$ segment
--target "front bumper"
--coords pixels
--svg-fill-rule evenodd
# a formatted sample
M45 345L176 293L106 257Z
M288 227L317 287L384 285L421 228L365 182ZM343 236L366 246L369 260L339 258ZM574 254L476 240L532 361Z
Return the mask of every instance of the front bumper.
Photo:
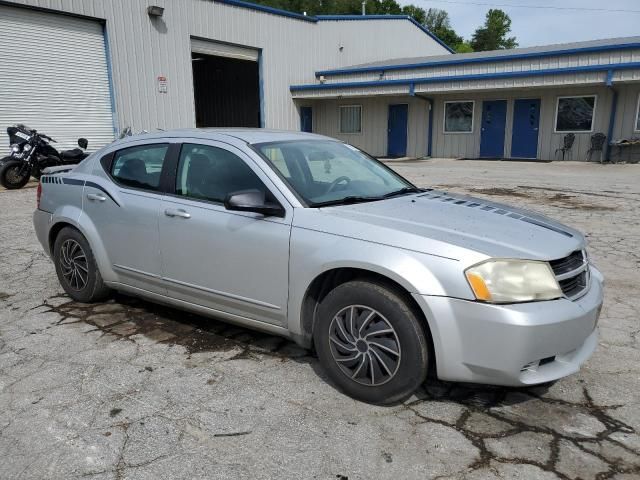
M438 377L443 380L514 386L532 385L552 381L577 372L582 364L593 354L598 342L597 322L603 301L603 278L601 273L591 265L591 285L587 294L575 301L564 299L550 301L505 305L494 305L454 298L413 295L423 309L430 325L434 343Z

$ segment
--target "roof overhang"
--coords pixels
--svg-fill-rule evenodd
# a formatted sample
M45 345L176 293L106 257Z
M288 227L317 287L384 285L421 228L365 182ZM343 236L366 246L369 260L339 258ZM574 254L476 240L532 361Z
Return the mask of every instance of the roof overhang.
M408 15L324 15L310 16L289 11L249 2L242 0L213 0L217 2L233 6L298 20L311 23L316 23L324 21L356 21L379 20L401 20L408 21L439 44L450 53L456 53L448 46L439 38L424 26L416 21L414 18Z
M402 78L398 79L322 83L301 85L292 85L290 89L294 98L357 96L429 93L448 93L457 90L450 85L457 84L458 90L487 90L503 88L525 88L550 86L602 84L611 86L616 81L640 81L640 62L628 62L594 65L587 65L571 67L461 75L452 75ZM570 75L570 79L565 77L561 83L556 78ZM513 80L510 84L504 80Z

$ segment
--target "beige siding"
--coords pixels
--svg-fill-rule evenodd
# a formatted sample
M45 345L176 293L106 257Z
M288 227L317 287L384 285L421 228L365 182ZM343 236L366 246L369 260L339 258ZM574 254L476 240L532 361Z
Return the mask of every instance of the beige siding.
M506 60L476 63L442 65L412 69L384 71L383 79L388 80L419 78L429 78L447 76L472 75L490 74L508 72L527 72L531 71L599 65L604 64L617 64L635 62L640 62L640 48L625 50L616 50L594 53L588 53L569 55L562 55L540 58L516 58L512 60ZM332 76L328 77L326 83L338 83L348 81L373 81L378 79L380 71L366 72ZM628 78L621 71L620 77Z
M494 92L480 94L461 94L436 97L434 113L433 157L478 158L480 153L482 101L493 99L507 99L507 110L505 136L505 157L509 157L511 149L513 116L513 100L519 98L541 98L541 104L538 147L538 159L553 160L556 149L562 145L564 133L555 133L555 114L557 97L569 95L598 95L594 119L593 132L577 133L572 152L566 159L584 160L590 144L590 138L593 133L600 132L607 134L612 98L612 92L607 87L580 87L582 88ZM467 134L463 133L449 134L443 132L444 102L448 100L475 100L474 119L474 131Z
M420 98L404 97L382 97L361 99L357 101L349 100L331 100L316 102L299 103L299 105L311 105L313 109L313 132L340 139L362 149L372 155L380 157L387 155L387 144L388 110L390 104L408 104L408 122L407 155L413 157L421 157L426 155L427 148L428 114L429 102ZM358 134L340 134L339 129L339 105L362 105L362 132Z
M105 19L109 41L118 127L131 126L134 130L163 128L193 127L195 122L192 73L190 51L191 37L220 41L262 49L264 121L266 127L298 130L299 117L289 90L290 84L309 83L315 80L314 71L324 68L335 68L352 63L362 63L390 58L417 55L443 54L447 51L423 32L406 20L332 21L313 23L204 0L15 0L16 3ZM150 20L145 8L151 4L165 7L164 16L160 19ZM157 92L156 78L161 75L168 79L168 94Z

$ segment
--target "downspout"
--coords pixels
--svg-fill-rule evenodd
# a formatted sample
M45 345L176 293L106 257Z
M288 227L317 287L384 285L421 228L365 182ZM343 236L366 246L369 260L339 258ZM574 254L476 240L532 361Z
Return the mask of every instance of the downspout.
M612 91L612 105L611 109L606 142L607 142L605 153L605 161L609 162L611 153L611 142L615 124L615 120L617 108L618 98L618 91L614 88L613 83L613 69L609 69L607 73L607 79L606 84L608 88Z
M433 111L434 103L433 98L420 96L415 94L415 85L411 83L409 92L410 96L422 99L429 102L428 111L428 119L427 142L427 158L432 156L433 130Z

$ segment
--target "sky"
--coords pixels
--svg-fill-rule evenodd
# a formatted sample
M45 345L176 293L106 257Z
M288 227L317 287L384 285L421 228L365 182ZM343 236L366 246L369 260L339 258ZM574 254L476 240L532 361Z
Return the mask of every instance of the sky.
M399 0L400 4L414 4L424 9L437 8L448 11L453 27L460 36L469 39L477 27L484 23L486 12L491 8L500 8L508 14L512 21L512 35L516 36L519 46L523 47L627 36L640 36L640 0L438 0ZM562 10L562 8L575 7L585 9L600 9L604 11L570 10ZM632 10L637 12L615 12L614 9L623 10ZM524 6L538 6L546 8L521 8Z

